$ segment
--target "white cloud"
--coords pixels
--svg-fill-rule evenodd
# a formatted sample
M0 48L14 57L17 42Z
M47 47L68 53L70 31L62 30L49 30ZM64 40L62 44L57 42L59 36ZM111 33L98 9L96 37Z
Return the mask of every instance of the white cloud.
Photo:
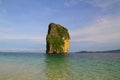
M40 49L27 48L0 48L1 53L2 51L5 52L3 51L8 52L38 52L45 51Z
M80 1L84 1L82 0L66 0L64 4L64 5L68 7L71 6L78 4Z
M120 3L120 0L66 0L64 4L64 5L68 7L71 6L76 5L81 2L85 2L91 4L91 5L99 7L105 9L116 4L116 3Z
M119 24L120 18L117 18L113 17L115 18L105 17L103 18L98 19L98 21L93 24L86 27L82 29L81 29L71 32L72 41L75 42L86 41L91 42L95 42L95 44L102 43L111 43L118 42L119 44L120 39L119 34L120 36L120 22Z
M0 27L0 34L3 33L8 33L12 31L12 28L10 27Z
M45 42L45 37L41 36L37 36L25 35L19 35L11 34L13 35L6 34L8 35L4 35L0 37L0 40L25 40L30 41L34 43L39 43L44 44Z
M0 29L0 33L4 33L8 32L8 30Z
M86 0L87 2L95 6L97 6L105 9L116 4L116 3L120 3L120 0Z

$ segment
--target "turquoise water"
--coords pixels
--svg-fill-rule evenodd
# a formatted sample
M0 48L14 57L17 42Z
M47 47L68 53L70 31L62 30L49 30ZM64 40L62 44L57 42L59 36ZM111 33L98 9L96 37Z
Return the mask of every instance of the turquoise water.
M17 53L0 53L0 80L120 80L120 54L118 53L79 53L72 53L66 56L60 55L51 55L41 54Z

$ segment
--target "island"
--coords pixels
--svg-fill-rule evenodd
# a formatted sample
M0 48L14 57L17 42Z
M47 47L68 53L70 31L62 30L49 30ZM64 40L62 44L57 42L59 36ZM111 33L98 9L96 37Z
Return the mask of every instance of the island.
M70 36L68 30L64 27L59 24L51 23L50 23L48 27L48 32L46 38L46 53L51 54L67 54L70 48Z

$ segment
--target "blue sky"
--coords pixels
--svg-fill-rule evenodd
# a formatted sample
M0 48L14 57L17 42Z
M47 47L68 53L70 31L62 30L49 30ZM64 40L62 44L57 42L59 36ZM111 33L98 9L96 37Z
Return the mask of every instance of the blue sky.
M53 22L65 26L69 31L71 38L71 46L70 51L92 50L92 51L99 50L119 49L120 47L120 0L0 0L0 51L19 51L40 52L44 52L46 49L46 37L49 23Z

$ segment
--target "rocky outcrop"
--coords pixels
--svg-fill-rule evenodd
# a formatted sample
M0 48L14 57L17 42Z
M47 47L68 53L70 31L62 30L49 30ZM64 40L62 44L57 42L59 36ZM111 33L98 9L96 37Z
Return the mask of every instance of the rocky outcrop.
M64 27L58 24L51 23L50 25L49 23L48 35L47 33L46 42L46 52L51 54L54 53L61 54L59 53L64 53L65 54L66 52L67 54L70 48L70 37L67 29Z

